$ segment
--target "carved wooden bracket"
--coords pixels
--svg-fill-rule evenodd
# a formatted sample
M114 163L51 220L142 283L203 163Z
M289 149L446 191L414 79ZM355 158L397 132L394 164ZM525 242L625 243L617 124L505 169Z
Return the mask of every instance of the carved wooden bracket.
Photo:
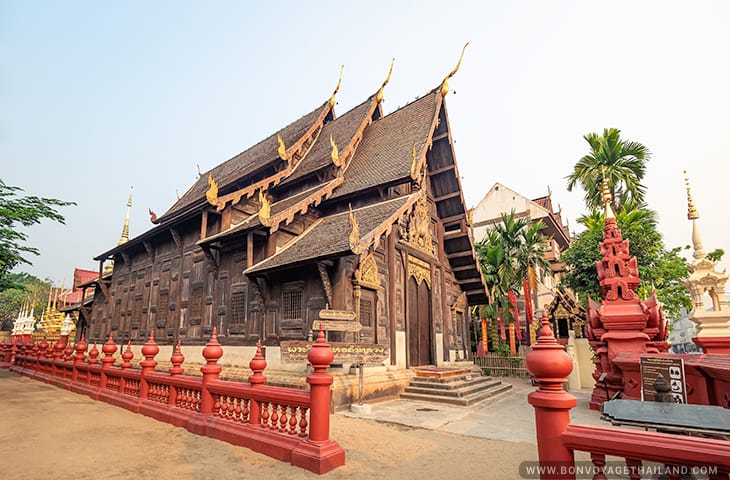
M213 270L217 279L218 276L219 266L218 261L215 254L208 245L202 245L201 247L210 266Z
M327 264L324 262L318 262L317 265L320 275L323 287L327 300L328 305L331 307L332 305L332 294L333 296L332 288L329 276L327 269Z
M149 241L143 241L143 245L151 261L154 263L155 256L154 254L154 250L151 245Z
M173 239L178 249L182 250L183 248L183 242L179 232L175 229L174 228L170 228L170 232Z

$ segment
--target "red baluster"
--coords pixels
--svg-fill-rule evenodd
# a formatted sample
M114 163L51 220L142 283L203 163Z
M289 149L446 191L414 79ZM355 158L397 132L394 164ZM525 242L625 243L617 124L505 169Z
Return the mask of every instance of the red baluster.
M304 407L300 407L299 435L301 437L306 437L308 434L308 424L307 420L308 408Z
M123 362L119 365L123 369L127 369L132 367L131 359L133 359L134 355L131 349L131 341L128 341L128 345L122 355Z
M294 435L296 434L297 420L296 415L298 408L294 406L291 406L289 424L289 433L290 435Z
M278 422L279 416L278 411L279 405L277 404L272 404L271 424L270 427L272 430L276 430L278 427Z
M564 445L560 437L570 423L569 410L577 405L576 398L563 390L563 384L572 369L572 362L562 345L558 344L550 327L547 313L543 312L542 326L538 340L526 357L526 367L538 383L539 389L528 395L528 402L534 407L539 460L541 465L563 465L573 473L574 458L573 452ZM546 471L540 478L548 478L575 479L575 474L557 476Z
M279 431L284 432L286 432L288 421L287 414L286 416L286 411L287 407L285 405L281 405L281 413L279 421Z
M216 363L223 356L223 350L220 344L217 340L217 331L214 326L210 340L206 345L202 352L207 364L200 368L203 375L201 396L200 403L200 413L212 413L213 403L213 398L211 394L207 389L207 385L210 381L218 379L222 368Z

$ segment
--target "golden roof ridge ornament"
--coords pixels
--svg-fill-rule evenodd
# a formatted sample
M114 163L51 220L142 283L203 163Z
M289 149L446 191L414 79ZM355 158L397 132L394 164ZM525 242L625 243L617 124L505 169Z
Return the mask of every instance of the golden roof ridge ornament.
M280 158L285 161L289 161L289 157L283 140L280 134L277 134L278 148L278 153Z
M448 93L449 89L448 83L449 79L455 75L460 67L466 48L470 44L467 42L462 49L462 51L457 64L455 68L446 76L441 85L441 93L442 97Z
M217 206L218 200L218 186L217 182L213 179L212 173L209 173L208 178L209 189L206 192L206 198L209 203L214 206Z
M611 205L612 197L607 177L606 176L605 166L602 166L602 175L603 179L602 186L602 197L604 205L605 215L605 221L610 219L615 220L616 218Z
M271 207L263 188L259 189L259 203L260 205L258 214L261 224L267 227L271 225L270 210Z
M117 245L121 245L127 243L129 240L129 232L130 210L132 205L132 201L133 185L130 189L130 193L128 198L127 207L122 233L119 241Z
M688 204L688 219L692 221L693 226L692 231L692 239L694 251L693 256L700 263L706 256L699 228L696 221L700 216L692 197L688 178L686 170L684 170L684 178L686 187Z
M341 65L338 82L335 89L332 94L330 98L329 103L330 108L334 108L336 100L336 95L338 92L340 88L341 84L344 65Z
M339 153L338 148L334 140L332 135L330 135L330 142L332 149L331 154L331 158L333 162L333 163L336 167L341 168L342 166L342 162L339 156Z
M417 151L416 144L414 141L412 152L412 162L410 168L410 173L411 177L415 179L417 174Z
M350 204L348 204L349 214L349 222L351 227L351 231L349 235L349 245L352 252L359 255L361 249L359 243L360 245L360 235L359 224Z
M390 80L393 69L395 58L394 56L393 58L390 67L389 71L384 81L378 91L376 95L376 102L378 103L382 102L383 98L384 87L388 84L389 80Z

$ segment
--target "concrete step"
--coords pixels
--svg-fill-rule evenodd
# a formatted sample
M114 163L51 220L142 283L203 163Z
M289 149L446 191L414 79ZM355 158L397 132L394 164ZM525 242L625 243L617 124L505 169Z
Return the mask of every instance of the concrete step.
M488 379L487 381L481 381L462 384L460 387L451 389L431 388L427 386L417 385L411 384L405 388L404 393L422 394L449 397L467 397L475 393L493 388L499 387L503 382Z
M441 382L431 381L429 380L425 381L421 378L415 377L410 381L410 386L438 390L453 390L465 387L466 386L481 384L488 384L495 381L491 377L487 376L481 377L477 376L470 379L458 378L449 381Z
M417 400L421 401L462 406L470 406L486 399L507 391L511 389L513 385L500 383L490 388L480 390L463 397L453 397L440 394L412 393L405 392L400 395L401 399Z

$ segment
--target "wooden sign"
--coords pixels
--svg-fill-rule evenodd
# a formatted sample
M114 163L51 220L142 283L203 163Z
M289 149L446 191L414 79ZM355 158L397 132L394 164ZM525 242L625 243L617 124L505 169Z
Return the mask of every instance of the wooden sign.
M359 322L335 320L315 320L313 323L313 331L317 332L321 329L325 331L352 332L357 332L361 330L362 326Z
M649 401L657 401L657 393L654 387L654 383L660 375L669 385L671 396L675 403L687 403L683 359L681 358L653 357L641 357L640 364L642 383L642 400Z
M389 346L385 345L360 343L361 344L342 342L330 342L334 355L333 363L379 363L389 358ZM282 363L307 363L307 353L312 348L313 341L282 341L280 344Z
M356 314L354 311L334 310L320 310L319 315L320 319L325 320L347 320L352 321L356 319Z

